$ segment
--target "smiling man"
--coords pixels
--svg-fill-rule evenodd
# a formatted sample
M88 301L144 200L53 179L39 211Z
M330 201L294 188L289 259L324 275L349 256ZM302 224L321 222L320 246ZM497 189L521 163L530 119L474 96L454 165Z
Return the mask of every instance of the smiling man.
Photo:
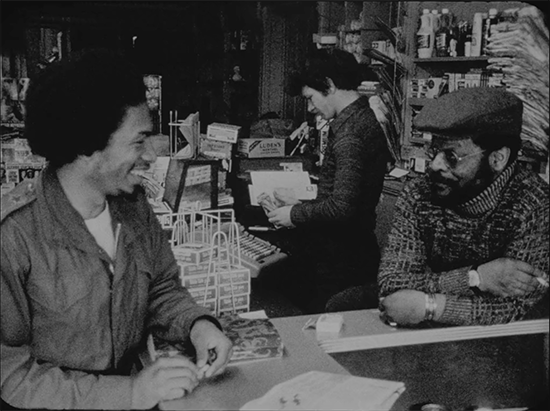
M157 158L148 139L152 129L150 114L146 104L143 77L134 67L115 54L105 51L92 51L50 66L32 80L28 95L25 134L34 153L46 158L48 166L34 182L25 181L2 199L1 238L1 395L3 402L18 408L149 409L160 401L178 398L193 390L202 378L222 373L231 354L231 344L210 312L196 304L179 280L177 264L164 234L143 193L140 174ZM138 373L131 373L139 349L150 331L169 341L187 342L196 349L197 363L182 357L161 358ZM206 369L205 365L212 349L217 359Z
M522 102L511 93L496 88L469 88L450 93L425 105L413 122L417 130L432 132L432 142L426 153L431 160L428 173L407 185L397 200L393 226L382 259L378 279L382 301L380 306L387 319L400 325L412 326L431 321L447 324L461 325L505 323L531 316L541 315L539 308L546 308L543 297L548 294L549 248L549 188L542 178L519 163L517 157L521 146Z

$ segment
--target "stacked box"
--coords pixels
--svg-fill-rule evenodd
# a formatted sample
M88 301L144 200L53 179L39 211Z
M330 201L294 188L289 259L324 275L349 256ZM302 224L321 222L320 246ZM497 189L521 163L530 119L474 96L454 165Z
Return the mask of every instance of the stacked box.
M196 264L207 263L210 259L211 254L213 253L213 257L217 257L217 247L213 247L209 244L197 243L185 243L172 248L176 260L180 262Z
M207 126L207 133L206 137L209 139L224 142L232 143L236 143L238 138L241 127L236 125L228 124L217 123L213 123Z
M191 295L199 305L206 307L217 314L221 312L232 312L234 307L237 313L249 311L249 297L251 289L251 279L250 270L241 266L233 266L229 268L214 263L209 267L208 262L201 262L194 264L180 260L177 261L180 271L180 278L184 287L186 287ZM203 254L197 260L203 260L208 261L209 255ZM187 251L184 255L186 261L188 258ZM204 250L197 252L202 253Z

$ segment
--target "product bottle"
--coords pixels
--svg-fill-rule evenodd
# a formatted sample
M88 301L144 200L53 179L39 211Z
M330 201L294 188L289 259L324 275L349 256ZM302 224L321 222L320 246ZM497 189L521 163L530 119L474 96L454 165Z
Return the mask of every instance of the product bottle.
M446 57L450 55L448 50L449 46L450 22L450 17L448 9L444 8L441 15L439 27L435 35L435 43L436 53L438 57Z
M417 42L417 52L419 58L429 58L433 56L434 34L433 29L431 25L431 21L429 13L429 9L424 9L421 18L420 17L421 24L416 36Z
M458 57L458 52L459 30L458 25L453 14L449 12L449 19L450 23L449 30L448 51L449 57Z
M432 27L435 33L439 28L440 15L437 9L433 9L430 14Z
M472 27L471 55L472 57L481 56L481 50L483 34L483 27L484 13L475 13L474 15Z
M464 51L464 55L465 57L469 57L473 54L471 54L472 46L472 26L469 24L467 24L465 30Z
M487 17L485 20L484 31L482 51L482 55L487 55L487 47L490 40L492 27L498 23L498 10L494 8L491 8Z

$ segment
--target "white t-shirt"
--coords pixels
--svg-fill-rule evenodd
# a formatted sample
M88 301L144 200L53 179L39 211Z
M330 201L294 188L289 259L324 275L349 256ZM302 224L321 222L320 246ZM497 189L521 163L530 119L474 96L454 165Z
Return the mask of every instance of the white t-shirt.
M111 215L110 215L108 203L106 203L104 210L95 218L85 220L86 226L96 240L99 246L114 260L116 252L116 241L112 226Z

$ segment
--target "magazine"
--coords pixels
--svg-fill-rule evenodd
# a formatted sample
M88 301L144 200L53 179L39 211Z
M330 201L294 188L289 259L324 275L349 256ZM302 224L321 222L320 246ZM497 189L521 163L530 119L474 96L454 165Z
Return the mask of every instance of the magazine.
M238 315L223 315L219 320L227 337L233 342L233 353L228 364L242 363L251 361L264 360L271 358L281 358L284 353L284 348L282 340L277 330L271 321L267 318L256 318L252 319L239 317ZM177 355L182 355L195 362L195 353L190 344L171 342L164 341L156 336L151 334L148 339L147 346L150 361L153 361L160 357L171 357Z

